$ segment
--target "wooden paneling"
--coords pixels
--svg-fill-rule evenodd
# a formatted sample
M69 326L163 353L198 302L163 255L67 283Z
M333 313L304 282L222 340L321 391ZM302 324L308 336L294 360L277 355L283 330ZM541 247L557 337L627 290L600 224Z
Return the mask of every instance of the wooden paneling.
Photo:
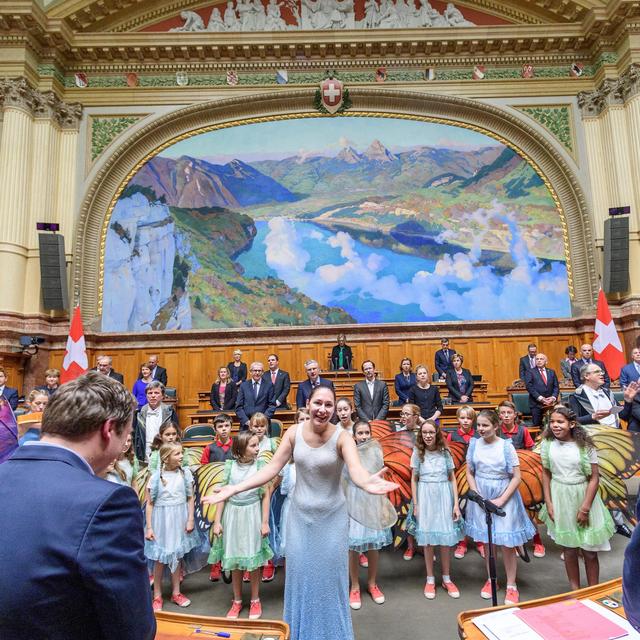
M158 353L162 365L168 369L169 385L178 389L178 407L181 423L188 424L187 414L198 410L198 391L210 388L218 367L227 364L237 343L217 343L212 345L192 346L180 348L170 344L166 347L136 348L131 347L89 350L89 360L93 367L97 353L108 353L112 356L114 368L124 374L126 385L131 388L137 377L139 365L152 353ZM474 373L481 374L488 385L488 401L496 402L508 396L504 391L518 376L518 359L526 353L528 343L534 342L549 357L549 367L560 373L559 363L568 344L579 346L585 338L570 331L559 330L552 335L507 336L450 336L451 347L464 354L464 366ZM351 340L357 368L367 358L374 360L382 377L392 379L397 372L401 358L405 356L411 357L414 365L424 363L433 371L435 351L440 348L439 337L430 339ZM325 370L328 365L327 357L334 343L309 341L292 343L242 344L243 361L249 364L254 360L261 360L266 368L266 356L273 351L279 355L281 368L290 372L292 381L303 380L305 376L303 362L314 357ZM60 350L52 352L50 366L60 367L64 353ZM294 393L289 396L289 402L295 402Z

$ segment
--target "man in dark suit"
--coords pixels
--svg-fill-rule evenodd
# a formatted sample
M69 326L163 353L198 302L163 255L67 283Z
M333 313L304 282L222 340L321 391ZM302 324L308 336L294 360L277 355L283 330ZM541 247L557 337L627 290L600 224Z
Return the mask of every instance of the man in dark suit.
M529 344L527 349L528 351L527 355L520 358L519 363L519 378L524 381L526 381L526 377L528 372L536 367L535 359L537 352L537 345L533 343Z
M0 397L4 397L8 403L14 411L17 409L19 400L18 393L17 389L7 386L7 376L4 368L0 367Z
M365 376L365 380L355 384L353 393L354 403L358 417L362 420L384 420L388 412L390 401L388 389L386 383L377 379L375 365L371 360L365 360L362 364L362 370Z
M274 389L275 403L277 408L290 409L290 406L287 402L287 397L291 386L289 373L279 368L279 357L275 354L269 354L267 358L268 364L268 370L263 374L263 379L271 383Z
M155 635L156 625L152 609L144 550L143 520L137 495L131 488L104 480L99 477L120 453L130 432L136 403L128 390L103 376L90 372L62 386L51 399L43 416L41 440L21 446L9 460L0 466L0 623L0 637L15 640L92 638L96 639L151 640Z
M536 367L525 374L525 385L529 394L529 405L531 411L533 426L542 426L542 417L545 409L551 408L556 404L559 394L559 384L556 372L546 367L547 363L547 358L545 354L537 353L535 359Z
M240 422L242 431L248 428L251 416L256 413L263 413L270 420L276 410L274 389L270 382L263 380L263 364L260 362L253 362L250 367L250 380L243 381L238 390L235 410Z
M583 344L581 347L581 357L574 362L571 367L571 377L575 388L579 387L582 383L580 372L585 365L594 364L598 366L602 371L604 375L604 386L609 389L611 381L606 368L603 362L593 358L593 348L591 344Z
M96 367L90 370L92 371L96 371L123 384L124 384L124 380L123 375L115 371L112 367L112 357L104 355L98 357L96 361Z
M335 392L334 386L332 381L320 377L320 369L317 361L313 360L308 360L304 364L308 379L298 385L298 388L296 396L296 404L297 408L302 408L306 407L309 398L314 387L319 386L324 386L331 389Z
M626 365L621 369L619 381L622 388L626 387L631 381L638 381L640 378L640 347L634 347L631 354L632 358L630 363Z
M151 370L152 378L162 383L166 388L167 384L167 372L165 368L159 366L158 361L158 355L150 355L148 359L148 365Z
M449 348L449 338L441 338L441 349L437 350L435 354L435 368L437 371L440 378L443 379L446 377L446 372L452 367L452 359L456 352L454 349Z

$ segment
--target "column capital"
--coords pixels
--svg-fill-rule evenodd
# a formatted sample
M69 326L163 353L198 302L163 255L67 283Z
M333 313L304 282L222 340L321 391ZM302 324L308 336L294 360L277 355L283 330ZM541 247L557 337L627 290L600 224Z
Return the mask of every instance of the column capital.
M640 64L633 63L625 73L620 78L620 90L625 101L626 101L640 94Z
M25 78L0 79L0 108L15 107L25 111L36 118L52 119L63 129L77 129L82 113L82 105L78 103L67 103L61 100L51 91L41 92L31 87Z
M598 88L590 92L580 92L576 98L583 118L599 116L607 107L614 105L622 105L640 92L640 65L634 62L618 79L605 79Z

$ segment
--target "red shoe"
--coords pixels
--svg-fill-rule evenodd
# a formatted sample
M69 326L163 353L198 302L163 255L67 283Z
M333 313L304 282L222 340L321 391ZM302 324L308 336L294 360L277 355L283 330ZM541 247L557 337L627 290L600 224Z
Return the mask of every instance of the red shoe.
M256 600L251 600L250 604L249 617L250 620L256 620L262 617L262 610L261 603L259 599Z
M221 576L221 565L219 562L212 565L211 564L211 568L209 576L209 580L213 582L216 582L220 580Z
M233 600L231 607L227 613L225 618L232 619L238 619L240 613L243 607L242 601Z
M152 603L153 611L155 612L162 611L163 605L163 600L161 596L157 596L159 597L154 598Z
M482 589L480 594L483 599L491 599L492 597L491 586L491 581L487 580L484 585ZM497 589L497 584L496 587Z
M484 543L480 542L477 542L476 545L477 550L483 559L485 558L485 547Z
M244 571L243 575L242 580L244 583L249 583L250 581L250 572L248 571Z
M359 553L359 565L364 568L368 568L368 560L367 556L363 553Z
M450 597L456 599L460 597L460 593L457 587L452 581L446 582L442 581L442 586L447 592Z
M460 542L456 547L454 553L454 557L457 559L463 559L467 552L467 547L466 543L462 542Z
M382 591L377 585L372 585L374 586L368 587L368 591L371 596L373 600L376 604L383 604L385 601L385 597Z
M504 604L507 605L517 605L519 602L519 593L517 589L512 587L507 587L505 595Z
M435 583L432 583L426 582L425 585L423 593L424 593L425 598L430 599L430 600L435 599L436 595L436 592L435 594L436 588Z
M190 606L191 602L183 593L179 593L171 596L171 601L180 607L186 607Z
M262 582L271 582L274 578L275 572L275 568L274 563L270 561L263 567L262 576Z
M545 557L546 553L546 551L544 545L540 543L536 543L538 544L534 544L534 549L533 553L534 557L541 558Z
M349 594L349 604L352 610L359 610L361 607L361 601L360 590L352 589Z
M413 548L407 547L403 555L403 559L407 561L409 561L414 557L415 553L415 549Z

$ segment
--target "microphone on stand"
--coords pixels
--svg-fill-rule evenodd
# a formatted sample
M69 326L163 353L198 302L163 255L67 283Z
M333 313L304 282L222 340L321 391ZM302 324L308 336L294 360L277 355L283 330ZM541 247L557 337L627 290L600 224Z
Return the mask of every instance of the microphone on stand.
M465 495L467 499L468 499L476 503L483 508L483 509L500 517L505 517L506 515L505 511L499 507L489 500L484 499L481 495L476 492L470 489Z

